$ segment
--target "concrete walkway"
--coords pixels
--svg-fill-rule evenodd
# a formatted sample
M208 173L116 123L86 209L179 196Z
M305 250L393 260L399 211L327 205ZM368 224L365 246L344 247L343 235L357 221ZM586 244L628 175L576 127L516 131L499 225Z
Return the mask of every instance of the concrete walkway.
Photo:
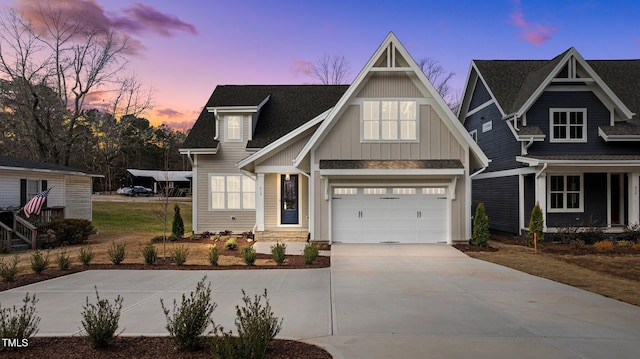
M102 298L112 299L119 293L125 299L120 323L125 335L167 335L160 299L171 308L173 300L192 290L205 274L211 282L214 301L219 304L212 318L229 329L234 328L235 305L241 303L241 288L253 295L267 288L274 313L284 318L282 338L298 339L327 348L337 358L636 358L640 350L640 308L500 266L470 258L447 245L354 245L341 244L332 246L332 269L241 271L140 271L112 270L83 272L0 293L2 308L20 303L26 292L37 293L41 336L77 334L80 327L82 306L87 296L95 303L94 283L98 288Z

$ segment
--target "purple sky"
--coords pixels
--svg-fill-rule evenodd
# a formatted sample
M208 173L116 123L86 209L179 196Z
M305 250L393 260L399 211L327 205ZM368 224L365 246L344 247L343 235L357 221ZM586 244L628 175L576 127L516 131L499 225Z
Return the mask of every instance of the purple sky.
M144 115L154 124L167 123L177 127L189 128L217 84L299 84L316 82L308 73L310 65L323 55L344 55L351 64L350 78L354 77L389 32L393 31L415 59L430 57L439 60L446 70L456 72L451 84L458 90L462 88L472 59L549 59L573 46L587 59L617 59L640 58L640 4L636 1L592 0L572 0L410 1L348 1L296 1L186 0L179 1L143 0L136 2L120 0L48 0L52 2L66 2L70 11L80 11L97 23L116 26L127 32L136 46L128 67L145 85L153 88L155 107ZM0 0L0 7L27 7L36 0Z

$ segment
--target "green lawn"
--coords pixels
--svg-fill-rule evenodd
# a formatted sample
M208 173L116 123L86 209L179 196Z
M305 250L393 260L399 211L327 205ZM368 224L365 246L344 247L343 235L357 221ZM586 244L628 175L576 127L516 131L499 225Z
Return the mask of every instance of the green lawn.
M97 201L93 201L93 226L102 231L127 231L147 233L157 233L161 234L163 231L163 222L155 212L164 211L159 199L150 203L136 202L119 202ZM190 203L178 203L184 224L186 234L191 233L192 207ZM170 202L168 208L167 232L171 233L171 227L174 215L174 203Z

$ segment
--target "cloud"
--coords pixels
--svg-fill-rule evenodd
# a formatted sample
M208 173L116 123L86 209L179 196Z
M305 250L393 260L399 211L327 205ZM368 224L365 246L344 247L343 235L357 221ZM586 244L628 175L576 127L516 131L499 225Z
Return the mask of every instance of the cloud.
M188 120L184 121L163 121L162 124L163 124L174 130L177 130L185 133L192 128L195 122L195 120Z
M183 116L183 113L177 111L170 108L166 108L162 109L159 109L155 111L156 115L160 117L174 118Z
M199 34L194 25L183 21L175 16L169 14L165 14L158 11L151 6L135 2L132 6L122 11L129 16L119 17L115 19L115 26L123 30L136 32L139 31L151 31L165 37L172 37L174 32L182 31L194 35Z
M290 66L290 70L292 74L296 77L299 75L309 76L313 74L313 63L309 61L293 58Z
M545 26L541 24L526 21L520 5L520 0L514 0L515 7L510 16L510 22L516 26L522 29L522 37L531 44L538 45L550 39L552 35L558 31L558 27Z

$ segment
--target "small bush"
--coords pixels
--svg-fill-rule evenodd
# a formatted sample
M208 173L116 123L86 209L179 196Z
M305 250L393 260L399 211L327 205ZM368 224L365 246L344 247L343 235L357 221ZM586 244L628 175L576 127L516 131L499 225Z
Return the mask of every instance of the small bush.
M82 247L81 247L79 251L78 258L83 265L88 265L92 260L94 256L93 251L91 246L87 245Z
M108 249L108 255L110 259L113 264L118 265L123 262L126 257L126 247L124 242L117 242L113 241L111 246Z
M155 236L150 240L153 242L163 242L165 238L163 235L157 235L159 236Z
M175 264L179 266L183 265L187 260L189 252L189 250L186 246L182 245L178 245L180 246L174 246L173 250L172 251L172 258Z
M540 243L544 242L544 231L543 233L544 225L544 221L542 211L539 205L536 203L531 212L529 226L526 238L529 245L533 247L534 241L534 234L538 235L537 236L537 242Z
M210 282L205 287L206 275L197 284L195 292L191 292L188 299L183 293L180 307L175 299L173 302L173 312L170 316L170 310L165 307L162 299L160 300L167 322L166 328L179 349L183 351L193 351L202 347L203 343L203 334L211 320L211 316L217 305L215 302L211 303L211 293Z
M38 301L35 294L29 297L29 293L26 293L22 307L18 310L15 305L11 308L3 308L0 302L0 338L27 339L38 332L38 326L41 318L37 316L37 311L35 306ZM3 345L0 350L8 348Z
M95 233L96 229L92 226L91 221L83 219L68 218L54 221L49 225L51 229L55 234L56 241L60 244L65 242L71 245L85 243L88 239L90 235Z
M603 240L603 241L596 242L594 245L595 249L600 253L606 253L613 252L614 248L614 246L612 242L607 240Z
M94 348L100 348L109 345L112 340L116 335L122 306L123 299L119 294L112 305L107 299L100 299L97 287L95 288L97 304L89 303L89 298L86 296L86 303L83 307L82 316L82 325L86 333L86 338Z
M480 202L477 206L474 218L473 223L472 244L476 246L487 247L489 238L489 227L488 218L485 212L484 204Z
M626 225L623 230L623 239L626 240L636 243L637 243L640 238L640 223L629 223L631 224Z
M585 246L585 242L583 240L579 239L574 239L570 241L569 242L569 246L571 250L577 250L581 249Z
M562 226L558 227L558 231L557 236L561 243L569 244L573 241L577 239L578 239L579 226L569 224Z
M583 227L579 232L579 238L583 240L587 244L593 244L597 242L605 240L606 238L605 231L604 233L605 228L596 221L592 219L587 220L582 226Z
M218 264L219 255L219 251L216 245L211 245L209 248L208 255L208 259L209 263L213 266L217 266Z
M31 255L30 261L31 265L31 269L37 274L40 274L49 267L49 251L44 256L40 250L35 250Z
M150 242L140 249L140 251L143 257L144 263L150 265L154 265L158 259L158 251L153 242Z
M303 251L303 260L305 264L309 265L313 264L315 260L319 254L319 250L317 244L315 244L307 243Z
M225 248L228 250L235 250L237 247L237 239L235 238L228 238L225 242Z
M617 245L622 248L629 248L633 246L634 242L627 240L621 240L617 242Z
M172 224L172 235L174 235L177 237L181 237L183 236L185 231L184 228L184 223L180 213L180 209L178 204L175 204L174 209L174 216Z
M70 268L71 264L70 258L65 248L61 248L58 252L56 257L56 261L60 270L66 270Z
M276 263L277 265L281 265L284 263L286 256L286 244L282 243L276 243L275 245L271 246L271 250L272 258Z
M257 257L257 254L255 250L252 246L246 245L241 248L241 256L243 260L246 264L250 266L254 265L255 261Z
M8 263L4 263L4 259L0 258L0 276L4 281L9 282L13 282L18 272L18 266L19 258L16 253Z

